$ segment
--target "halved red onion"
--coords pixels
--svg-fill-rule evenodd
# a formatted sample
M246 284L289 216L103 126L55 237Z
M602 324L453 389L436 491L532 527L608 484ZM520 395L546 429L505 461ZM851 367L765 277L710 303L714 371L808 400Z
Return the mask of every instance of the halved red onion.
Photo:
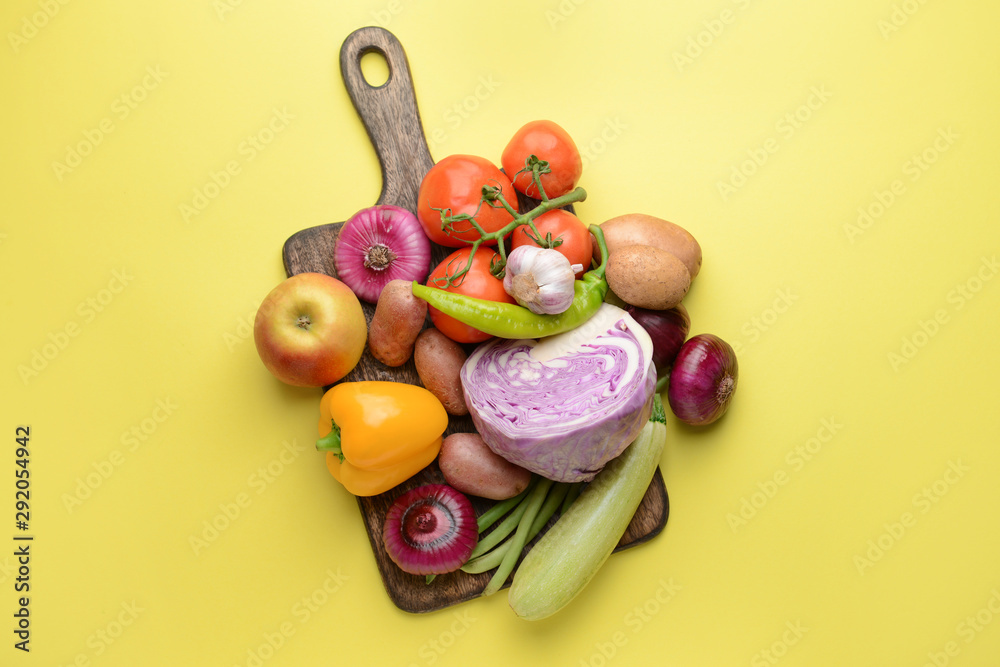
M379 205L363 209L351 217L342 227L334 251L334 265L339 279L351 288L360 299L375 304L385 285L393 279L422 282L429 273L431 254L430 242L415 215L406 209L389 205Z
M430 484L415 488L397 497L388 511L383 529L383 538L387 555L405 572L420 575L444 574L459 569L468 559L478 541L478 530L476 514L470 500L460 492L448 485Z
M707 425L721 417L727 410L736 388L738 377L738 362L733 348L719 337L709 334L702 334L693 337L684 343L674 362L669 381L668 400L673 412L681 421L693 425Z

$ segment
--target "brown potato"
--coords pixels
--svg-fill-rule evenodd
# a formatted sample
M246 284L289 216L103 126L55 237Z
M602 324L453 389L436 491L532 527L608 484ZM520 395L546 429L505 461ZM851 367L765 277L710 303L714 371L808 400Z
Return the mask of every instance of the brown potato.
M449 414L459 416L468 414L460 379L460 370L467 357L462 347L435 328L431 327L421 332L417 338L414 353L414 359L417 372L423 385L439 399Z
M438 459L438 464L448 484L464 493L494 500L503 500L517 495L527 488L531 478L531 472L509 462L493 452L477 433L456 433L446 437L443 441Z
M634 306L656 310L666 310L677 306L686 294L691 284L690 274L682 261L667 251L652 246L640 245L630 245L611 251L606 270L606 276L610 289L625 302Z
M379 297L369 329L368 338L369 349L375 358L390 367L397 367L406 363L413 354L415 341L425 322L427 310L427 302L413 296L410 281L400 280L391 280L383 289Z
M702 262L702 252L700 246L693 236L680 226L653 216L635 213L618 216L599 225L604 233L610 256L616 249L632 245L643 245L652 246L668 252L682 261L687 269L692 280L699 272ZM599 261L599 251L595 243L594 248L594 258Z

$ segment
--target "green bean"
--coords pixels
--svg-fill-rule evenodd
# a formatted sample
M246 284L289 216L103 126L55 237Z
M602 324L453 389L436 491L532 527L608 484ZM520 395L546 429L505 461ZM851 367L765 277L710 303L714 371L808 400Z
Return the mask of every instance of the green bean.
M476 558L484 554L498 544L518 527L523 517L528 506L528 501L527 499L520 502L509 515L488 534L481 538L476 546L470 555L469 560ZM534 493L533 489L530 493ZM527 498L531 498L530 494Z
M583 482L573 482L570 486L560 508L560 514L564 514L573 503L579 496L584 485Z
M546 498L528 533L527 542L535 538L555 512L556 507L560 505L571 486L570 484L558 483L553 485ZM491 551L473 560L469 560L461 569L465 572L472 574L484 572L499 566L510 547L512 540L508 540Z
M571 485L567 483L555 483L551 488L539 512L531 526L527 541L530 542L542 529L560 506L569 490Z
M542 479L529 495L525 503L526 509L508 548L497 570L483 592L483 596L488 596L497 592L503 585L513 570L527 541L527 537L549 490L554 482L548 479Z
M461 568L462 571L470 574L478 574L492 569L498 567L507 551L509 545L509 541L502 544L485 554L474 559L467 561Z
M502 517L525 498L530 490L536 482L534 475L529 485L519 494L511 498L501 501L482 514L478 519L478 532L481 534L490 526Z

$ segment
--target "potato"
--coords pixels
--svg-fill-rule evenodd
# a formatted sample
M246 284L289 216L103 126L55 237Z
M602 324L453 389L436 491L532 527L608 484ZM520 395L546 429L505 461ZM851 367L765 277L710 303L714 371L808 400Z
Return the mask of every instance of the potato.
M652 246L640 245L630 245L611 251L606 270L606 276L610 289L625 302L634 306L656 310L666 310L678 305L686 294L691 284L690 274L682 261L667 251Z
M468 414L460 379L460 370L467 357L462 347L435 328L431 327L421 332L417 338L414 351L414 359L417 372L423 385L439 399L449 414L459 416Z
M443 440L438 460L439 466L448 484L464 493L494 500L501 500L513 497L522 492L529 484L531 477L530 471L509 462L493 452L477 433L456 433L448 436Z
M608 220L600 225L605 237L610 255L617 249L631 245L643 245L652 246L668 252L682 261L687 269L692 280L699 272L702 262L702 252L699 244L690 233L676 224L646 214L626 214ZM595 243L594 250L594 258L599 261L599 251Z
M406 363L413 354L415 341L425 322L427 310L426 302L413 296L410 281L400 280L391 280L383 289L378 299L375 312L370 325L368 335L369 349L375 358L390 367L397 367Z

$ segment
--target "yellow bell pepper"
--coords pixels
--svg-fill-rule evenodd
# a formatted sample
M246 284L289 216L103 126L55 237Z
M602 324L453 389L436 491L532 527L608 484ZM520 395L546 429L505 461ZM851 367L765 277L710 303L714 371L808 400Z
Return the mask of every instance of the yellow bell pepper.
M318 450L327 452L327 465L332 475L351 493L358 496L373 496L388 490L408 479L431 463L440 451L443 433L448 425L448 416L442 404L431 392L419 386L402 383L379 381L362 381L338 383L323 395L320 406Z

